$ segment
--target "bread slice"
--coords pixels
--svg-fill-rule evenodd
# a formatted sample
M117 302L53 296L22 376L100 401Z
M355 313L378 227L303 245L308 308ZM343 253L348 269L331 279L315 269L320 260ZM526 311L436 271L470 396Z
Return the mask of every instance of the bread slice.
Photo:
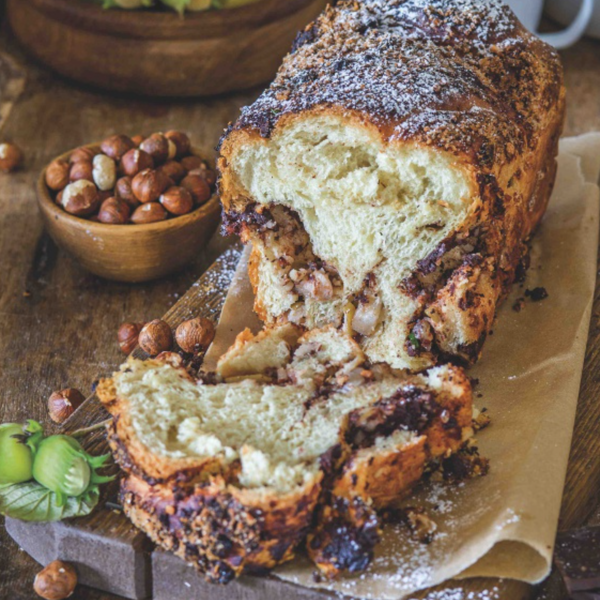
M209 580L223 582L243 572L263 571L291 558L298 547L310 532L310 553L326 574L363 568L370 559L380 526L376 511L401 499L422 477L424 472L438 467L467 444L472 436L472 395L469 381L461 369L451 366L434 367L426 373L410 375L368 362L359 345L343 331L330 326L298 337L294 326L285 325L254 337L245 332L219 364L220 371L234 380L215 383L194 380L186 370L160 360L129 360L111 379L100 382L98 396L113 416L108 440L126 476L121 486L125 513L158 544L197 565Z
M249 272L256 292L256 313L269 324L288 321L310 329L344 322L353 329L370 360L398 368L423 369L451 356L469 362L477 359L499 304L525 265L528 240L545 211L555 177L557 145L565 113L565 94L559 57L553 49L528 32L502 2L471 0L344 0L331 7L299 36L292 53L287 56L274 82L225 134L220 147L220 190L227 233L236 233L253 246Z

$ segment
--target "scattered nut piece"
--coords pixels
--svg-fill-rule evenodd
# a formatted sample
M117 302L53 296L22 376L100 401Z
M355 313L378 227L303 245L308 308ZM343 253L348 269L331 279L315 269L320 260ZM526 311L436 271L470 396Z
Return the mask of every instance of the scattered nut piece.
M70 169L69 165L66 161L57 159L48 165L45 172L45 181L47 186L51 189L55 191L61 190L67 186L69 182L69 177Z
M113 197L108 197L102 204L99 211L98 216L99 221L106 224L124 224L128 223L131 211L129 205L123 200Z
M189 154L191 147L191 143L189 137L185 133L178 131L172 131L165 132L165 137L169 140L173 142L176 148L176 157L182 157Z
M172 331L167 323L159 319L155 319L144 326L141 331L139 337L139 345L145 352L151 356L155 356L171 349L173 342Z
M124 154L129 150L135 147L134 142L128 136L122 135L113 135L106 139L101 144L101 149L104 154L116 161L120 161Z
M69 178L71 182L82 180L86 180L90 182L94 182L93 173L93 165L91 161L81 160L72 164L69 173Z
M193 209L194 203L193 199L189 191L183 187L173 186L168 189L161 195L159 200L163 207L170 213L174 215L181 215L189 213Z
M132 181L132 189L133 193L138 200L143 203L156 201L169 185L170 180L161 170L145 169L136 175Z
M76 216L86 216L92 214L98 208L99 202L98 192L95 185L88 180L82 179L69 184L63 191L61 201L63 208L68 212Z
M70 388L59 391L53 392L48 399L48 408L50 418L56 423L62 423L70 417L85 400L85 398L79 390L73 388Z
M202 350L206 350L215 337L215 327L211 320L203 317L199 317L183 322L177 327L175 336L177 343L185 352L192 353L196 353Z
M151 156L145 151L136 148L128 151L121 159L121 166L124 174L133 177L145 169L152 169L154 166L154 162Z
M149 202L143 204L137 208L135 210L131 217L131 221L135 224L146 224L161 221L167 219L167 212L159 202Z
M43 598L47 600L64 600L72 595L77 584L77 575L75 570L71 564L58 560L52 562L36 575L33 586L36 593Z
M131 323L127 322L120 325L117 336L119 345L122 352L127 355L131 354L138 344L139 335L144 325L143 323Z
M93 180L97 187L102 191L112 190L114 188L116 180L116 166L114 161L109 157L103 154L99 154L94 157L92 164L93 166Z
M169 157L169 146L167 138L163 135L159 133L154 133L140 144L140 149L150 154L154 161L155 165L158 165L165 162Z
M0 143L0 169L6 172L12 172L19 168L23 160L23 155L19 147L11 143Z
M210 187L206 181L200 175L187 175L180 183L181 186L188 190L196 204L201 205L208 201L212 195Z

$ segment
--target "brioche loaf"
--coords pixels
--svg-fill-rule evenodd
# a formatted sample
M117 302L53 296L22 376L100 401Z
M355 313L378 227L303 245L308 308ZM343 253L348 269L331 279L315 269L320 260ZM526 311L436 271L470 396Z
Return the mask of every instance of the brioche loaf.
M440 366L418 375L404 375L384 365L370 365L354 340L331 326L299 336L294 325L284 325L257 336L245 332L219 363L219 371L229 376L221 383L196 382L186 370L158 360L129 360L113 378L99 383L98 396L113 416L108 440L125 474L121 487L125 514L157 543L197 566L211 582L225 582L244 572L261 572L291 558L296 549L310 533L309 554L327 575L365 568L372 556L380 525L376 510L392 506L421 479L425 471L443 467L472 437L472 394L468 379L458 367Z
M471 0L341 0L301 33L271 86L231 126L221 141L219 167L225 229L253 245L249 274L256 291L255 312L269 324L288 321L309 328L345 322L353 329L370 360L398 368L423 369L451 356L470 363L477 359L498 305L526 264L526 243L544 213L554 181L557 148L565 107L561 65L556 51L528 32L502 2Z

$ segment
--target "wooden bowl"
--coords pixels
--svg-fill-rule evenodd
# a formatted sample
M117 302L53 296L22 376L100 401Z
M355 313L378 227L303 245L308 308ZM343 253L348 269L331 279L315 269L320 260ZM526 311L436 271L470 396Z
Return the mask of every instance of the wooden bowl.
M233 9L188 13L182 18L175 13L153 10L125 11L117 9L104 10L98 5L82 0L7 0L7 16L15 35L34 57L69 78L102 88L152 96L205 96L248 88L270 80L288 51L297 32L318 15L328 0L267 0Z
M107 279L126 282L143 282L163 277L182 268L199 254L216 229L220 215L220 203L216 194L206 203L189 214L154 223L139 225L115 225L99 223L71 215L55 203L45 182L45 167L39 179L37 187L38 205L48 232L58 246L70 253L84 268L97 275ZM68 161L71 151L56 158Z

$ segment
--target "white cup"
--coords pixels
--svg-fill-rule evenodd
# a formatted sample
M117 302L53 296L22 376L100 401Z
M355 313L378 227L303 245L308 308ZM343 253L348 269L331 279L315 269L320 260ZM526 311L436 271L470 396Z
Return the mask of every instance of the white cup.
M544 0L505 0L524 26L545 41L558 48L565 48L575 43L584 35L594 11L594 0L582 0L579 10L570 25L564 30L559 32L542 34L537 33L537 29L539 25L544 7ZM553 0L553 4L574 4L575 0Z

